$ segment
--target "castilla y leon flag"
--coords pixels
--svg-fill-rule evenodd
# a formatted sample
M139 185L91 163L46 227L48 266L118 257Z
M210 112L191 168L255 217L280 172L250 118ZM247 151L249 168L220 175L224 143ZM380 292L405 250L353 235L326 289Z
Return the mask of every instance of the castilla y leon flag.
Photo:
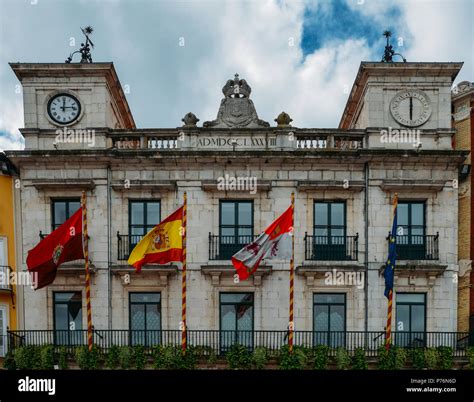
M256 271L262 259L290 259L292 250L290 233L292 229L292 219L293 212L292 207L290 207L276 220L253 242L247 245L242 249L232 256L232 262L236 270L240 280L246 280L252 273Z
M140 272L143 265L148 263L165 264L171 262L182 262L183 258L183 252L182 235L181 231L183 220L183 205L147 233L144 237L135 247L131 253L127 263L135 267L136 272Z
M40 289L48 285L54 281L57 272L57 268L63 263L84 258L82 239L83 228L82 223L82 208L79 208L75 213L60 226L36 245L33 249L29 250L26 261L29 272L36 272L38 277L35 289Z

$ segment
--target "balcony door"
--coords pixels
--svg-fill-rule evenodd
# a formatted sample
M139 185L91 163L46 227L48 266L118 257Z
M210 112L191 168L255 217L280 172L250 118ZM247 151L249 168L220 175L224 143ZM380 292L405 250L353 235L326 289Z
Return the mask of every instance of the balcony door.
M246 346L250 349L253 347L253 334L254 312L254 293L220 293L220 349L224 352L228 350L232 344L237 343Z
M422 347L425 343L426 319L426 293L400 293L396 292L396 325L395 344L398 346Z
M346 295L343 293L315 293L313 296L313 324L314 336L313 340L314 346L322 344L332 347L345 346L346 314Z
M162 343L161 342L161 293L134 293L129 293L129 313L131 336L130 341L132 345L141 344L139 345L150 346Z
M314 202L314 228L313 259L318 260L344 260L348 259L346 252L346 207L344 202Z
M142 238L147 233L160 222L161 210L160 200L130 200L129 203L129 252L131 252L136 245Z
M55 344L64 345L76 345L85 344L86 338L82 330L82 292L53 292L54 316L54 328Z
M425 231L425 202L399 202L397 210L397 254L399 259L417 260L421 260L425 259L426 252Z
M224 260L230 259L234 254L246 245L253 241L253 201L220 201L219 248L219 259Z

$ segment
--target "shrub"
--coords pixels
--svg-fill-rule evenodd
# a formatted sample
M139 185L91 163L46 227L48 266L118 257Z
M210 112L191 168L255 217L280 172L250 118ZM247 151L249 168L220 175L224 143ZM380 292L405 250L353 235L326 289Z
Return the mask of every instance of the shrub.
M182 353L181 347L177 346L163 346L159 345L154 348L152 352L153 360L153 364L154 368L159 369L191 369L195 368L197 359L197 353L195 349L196 348L188 347L185 354Z
M328 363L328 359L329 347L325 345L318 345L314 348L313 352L314 354L314 359L313 368L316 370L323 370L327 369Z
M10 350L6 355L4 359L3 365L4 369L9 370L16 370L16 365L13 353Z
M378 368L382 370L393 370L395 366L395 358L394 360L395 355L393 352L393 346L392 346L387 350L385 346L386 345L381 345L378 350Z
M395 354L394 359L394 369L399 370L405 367L407 362L407 352L405 348L397 347L393 347L391 352Z
M119 366L120 362L120 348L116 345L112 345L109 350L106 357L105 366L110 369L115 369Z
M237 344L233 344L229 350L226 354L226 358L229 368L234 369L246 369L250 368L252 360L251 355L247 348L243 345Z
M40 355L41 357L41 368L45 370L49 370L54 369L54 346L50 345L45 345L41 347Z
M16 348L13 353L14 359L15 364L17 368L21 370L34 369L41 369L41 350L39 346L30 345L28 346L21 346Z
M425 352L423 348L415 348L411 350L411 357L413 368L416 369L420 370L424 368L425 368Z
M359 347L355 349L354 355L352 359L352 369L357 370L366 370L368 369L368 365L366 357L366 354L364 349Z
M140 370L145 368L146 360L145 349L143 345L135 345L133 348L133 358L135 365L136 369Z
M440 369L449 370L447 369L452 369L453 365L453 349L450 347L445 346L441 346L437 348L438 354L438 368Z
M434 348L426 348L424 352L425 363L427 368L433 370L437 368L438 364L438 351Z
M119 355L119 359L121 368L126 370L130 368L131 367L132 357L132 352L130 347L128 346L123 346L120 348Z
M90 352L87 345L76 347L75 352L75 356L76 362L80 368L80 369L85 370L93 370L98 368L99 359L100 353L98 347L94 344Z
M278 358L278 365L281 370L300 370L305 368L307 364L307 357L304 349L300 348L296 346L293 349L293 353L290 353L288 345L284 345L280 350Z
M68 356L68 352L66 347L65 346L61 346L59 349L59 355L58 364L60 369L62 370L66 370L68 367L68 362L67 360Z
M345 370L349 368L350 364L350 357L348 353L345 348L339 346L336 350L335 361L336 359L336 365L337 369L341 370Z
M266 348L262 347L256 347L253 353L252 360L253 366L257 369L263 369L265 366L268 360L268 354Z
M217 360L217 354L213 348L211 348L208 355L207 360L208 364L212 365L216 364Z
M474 346L470 347L469 346L466 350L466 354L468 358L469 362L469 368L472 370L474 370Z

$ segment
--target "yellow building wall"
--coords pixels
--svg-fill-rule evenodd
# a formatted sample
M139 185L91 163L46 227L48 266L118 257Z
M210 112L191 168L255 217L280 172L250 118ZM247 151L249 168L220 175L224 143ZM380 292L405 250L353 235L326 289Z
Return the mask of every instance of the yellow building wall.
M11 270L16 271L15 238L14 211L14 178L6 175L0 175L0 237L7 237L7 251L8 265L13 269ZM5 291L0 291L0 304L9 304L8 327L12 330L17 329L17 322L16 301L12 304L12 297L10 293ZM16 297L16 286L13 286L14 293L14 297Z

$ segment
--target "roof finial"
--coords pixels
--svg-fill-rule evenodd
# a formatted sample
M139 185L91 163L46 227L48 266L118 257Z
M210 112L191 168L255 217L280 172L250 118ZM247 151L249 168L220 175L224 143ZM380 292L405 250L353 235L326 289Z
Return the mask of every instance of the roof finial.
M86 39L85 43L81 43L81 47L79 50L72 53L70 55L66 60L65 63L71 63L74 54L79 53L81 53L81 63L92 63L92 57L90 51L90 47L94 48L94 45L88 36L92 34L93 28L90 26L86 26L85 28L81 28L82 31Z
M383 57L381 61L384 62L393 62L393 56L397 55L401 57L404 63L406 60L400 53L396 53L393 49L392 45L389 43L389 39L392 35L390 31L386 30L383 34L386 38L386 44Z

